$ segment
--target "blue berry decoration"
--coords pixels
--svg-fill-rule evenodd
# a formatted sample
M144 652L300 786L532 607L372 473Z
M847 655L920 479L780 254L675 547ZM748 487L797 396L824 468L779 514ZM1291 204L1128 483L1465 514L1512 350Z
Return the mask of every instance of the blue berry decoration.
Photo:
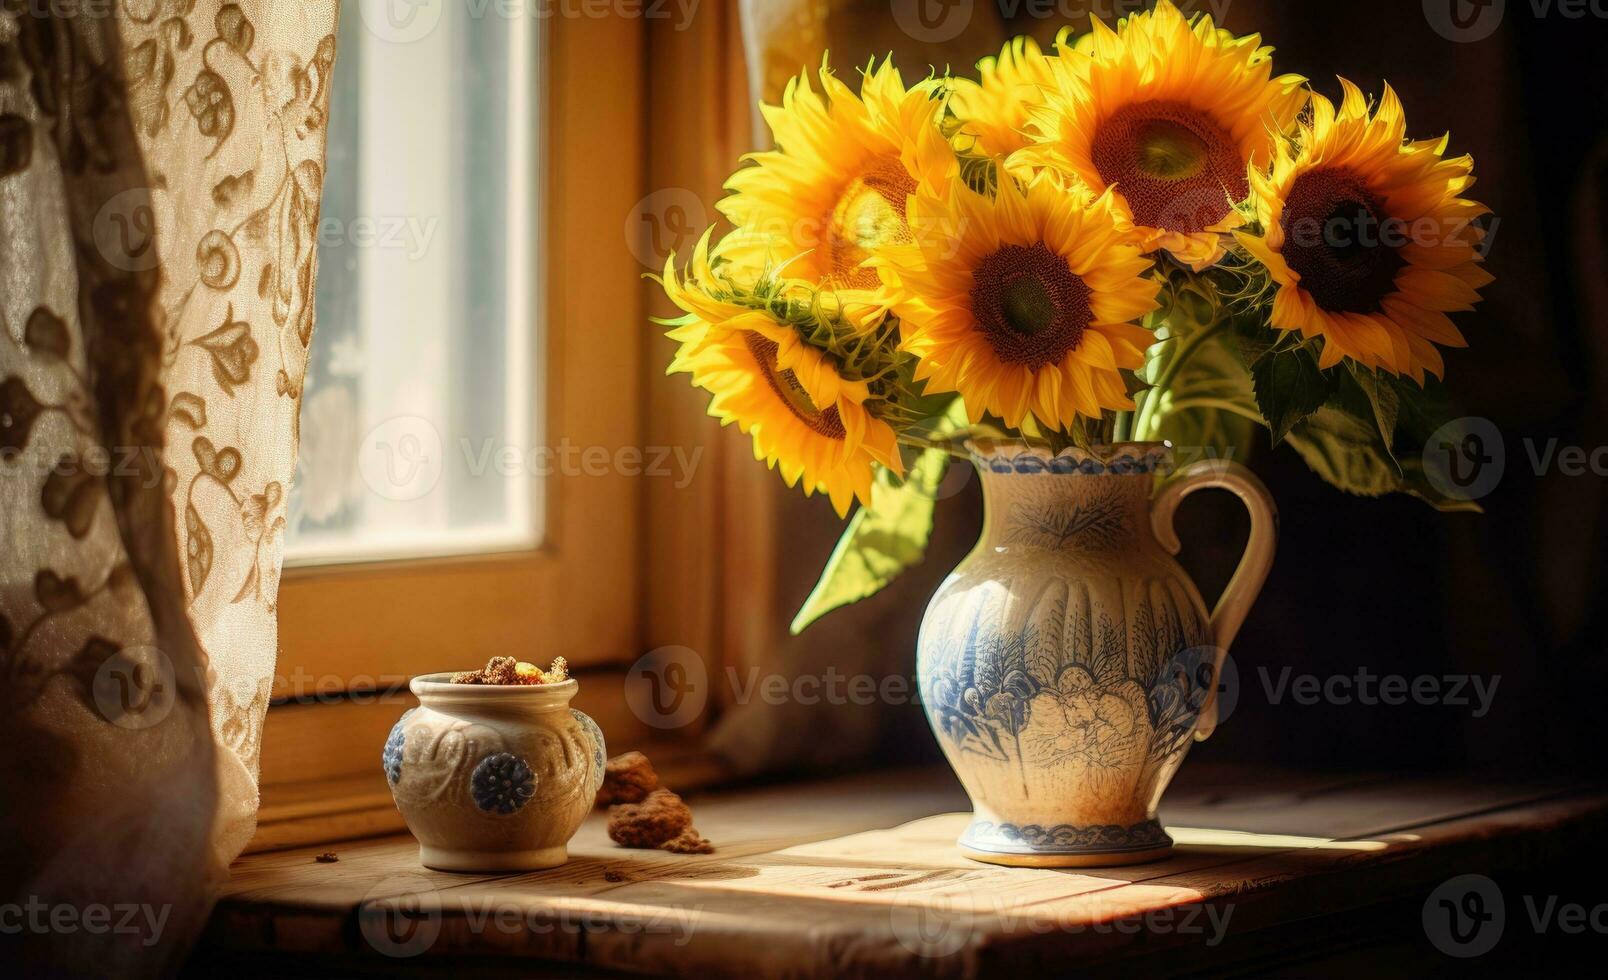
M471 776L471 797L482 811L509 814L523 807L533 797L535 786L535 775L523 759L506 752L492 755L479 762Z
M405 742L405 723L414 709L408 709L391 729L382 752L382 764L389 783L395 785L400 778Z

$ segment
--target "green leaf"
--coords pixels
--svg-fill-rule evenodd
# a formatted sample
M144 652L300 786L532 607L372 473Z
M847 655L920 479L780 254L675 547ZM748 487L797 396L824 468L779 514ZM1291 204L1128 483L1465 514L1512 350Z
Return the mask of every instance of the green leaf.
M930 536L936 493L952 458L945 450L925 449L911 464L902 483L888 470L877 465L871 506L857 509L827 562L819 580L790 625L790 633L797 635L826 613L877 593L905 570L923 561ZM966 422L964 408L958 398L935 429L934 436L959 430Z
M1398 402L1397 438L1400 442L1415 447L1422 447L1438 428L1453 419L1454 415L1444 385L1431 376L1422 387L1405 378L1393 377L1386 382L1395 391Z
M1202 325L1209 324L1214 319L1215 311L1212 299L1197 288L1186 288L1179 291L1174 299L1172 320L1176 321L1180 314L1194 324Z
M1327 404L1292 428L1286 440L1320 478L1346 492L1372 498L1397 491L1416 496L1442 511L1480 512L1481 508L1471 501L1449 497L1439 492L1424 474L1420 455L1403 455L1398 464L1381 439L1377 422L1332 403Z
M1271 431L1273 445L1278 445L1295 425L1321 408L1334 390L1334 382L1319 369L1315 357L1304 346L1292 350L1269 353L1260 358L1251 369L1256 401Z
M1392 459L1399 466L1393 451L1395 434L1400 408L1400 399L1396 388L1373 371L1348 362L1352 366L1349 375L1365 398L1384 444Z
M1251 321L1247 318L1235 317L1234 346L1241 364L1247 371L1265 355L1274 348L1280 338L1280 333L1268 327L1262 321Z
M1346 492L1376 498L1399 488L1399 477L1380 441L1374 425L1334 406L1323 406L1291 428L1286 439L1312 470L1327 482Z
M881 590L906 569L922 562L931 531L936 488L948 466L949 455L941 450L931 449L923 451L902 485L897 485L890 471L878 466L872 506L856 510L826 565L819 580L793 620L789 630L796 635L826 613L865 598Z
M1187 403L1182 407L1168 412L1154 434L1158 438L1172 443L1178 456L1178 466L1174 473L1181 472L1184 464L1198 459L1225 460L1243 458L1254 443L1258 423L1237 412L1214 406Z
M1226 459L1242 456L1253 443L1255 430L1262 420L1254 396L1250 374L1237 356L1234 340L1226 334L1210 338L1198 346L1176 374L1168 390L1150 393L1158 399L1150 430L1144 437L1169 440L1177 449L1182 464L1190 457Z
M1423 453L1430 438L1454 417L1454 412L1443 384L1432 376L1421 386L1401 377L1381 378L1381 387L1387 387L1395 394L1398 410L1395 438L1396 454L1402 469L1402 482L1406 491L1423 499L1441 511L1483 512L1483 508L1472 501L1442 494L1424 474Z
M1457 512L1484 513L1483 508L1473 500L1450 496L1443 493L1426 477L1421 456L1404 457L1400 462L1402 470L1401 491L1420 498L1441 512Z
M1180 463L1197 458L1231 458L1245 453L1262 418L1254 397L1248 366L1241 360L1237 338L1241 326L1238 316L1224 321L1227 312L1217 307L1197 308L1190 314L1182 303L1176 304L1164 321L1151 324L1160 339L1147 349L1147 362L1141 376L1156 387L1142 393L1130 438L1139 440L1166 439L1176 446ZM1200 297L1195 287L1173 285L1172 295Z

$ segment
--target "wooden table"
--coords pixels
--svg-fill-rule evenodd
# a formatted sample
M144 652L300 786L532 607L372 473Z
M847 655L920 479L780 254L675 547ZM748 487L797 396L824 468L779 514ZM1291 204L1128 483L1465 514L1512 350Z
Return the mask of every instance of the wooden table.
M191 968L199 973L319 972L307 957L340 974L637 972L727 976L1060 974L1092 966L1145 974L1255 969L1353 956L1364 966L1387 954L1399 967L1413 956L1449 971L1469 961L1445 958L1426 939L1421 910L1438 884L1464 873L1520 872L1603 851L1608 793L1584 787L1477 782L1466 779L1249 773L1186 767L1161 813L1179 848L1170 859L1149 865L1079 871L1005 869L969 862L953 849L967 801L947 771L880 773L690 797L698 827L719 849L710 856L682 856L614 847L596 814L572 841L570 864L547 872L498 876L437 873L419 867L412 838L392 837L336 845L333 864L314 860L321 848L252 855L239 861Z

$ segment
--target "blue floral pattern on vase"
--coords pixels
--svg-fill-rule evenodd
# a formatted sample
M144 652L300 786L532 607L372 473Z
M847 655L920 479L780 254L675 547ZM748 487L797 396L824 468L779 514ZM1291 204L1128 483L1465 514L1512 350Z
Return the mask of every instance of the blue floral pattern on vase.
M981 468L989 472L1004 474L1070 474L1075 473L1088 476L1141 474L1166 471L1171 465L1171 452L1168 446L1157 444L1137 454L1127 452L1107 460L1078 447L1069 447L1052 456L1047 456L1041 451L1027 450L1013 456L992 453L972 455L973 461Z
M506 815L521 809L535 794L536 776L525 760L511 753L502 752L487 757L478 764L471 775L470 782L471 797L482 811Z
M1105 850L1121 851L1166 847L1172 845L1172 840L1156 819L1149 819L1129 826L1113 825L1080 826L1063 824L1048 827L1035 824L1020 826L1014 824L977 821L970 825L961 839L962 844L979 849L1036 853L1066 851L1080 853Z
M577 709L572 708L571 713L588 737L592 750L592 769L589 782L589 792L595 794L604 781L607 758L605 739L599 725L589 716Z
M391 729L382 751L382 765L389 783L394 786L400 779L406 739L405 726L408 719L415 709L408 709Z
M1185 748L1192 737L1197 720L1217 685L1217 649L1209 645L1197 645L1180 650L1159 667L1147 686L1147 713L1154 734L1153 753L1159 757L1166 757Z
M1004 626L994 614L974 609L963 633L934 634L927 638L924 704L935 729L952 741L958 752L979 754L995 760L1020 762L1027 747L1035 765L1077 760L1106 769L1118 762L1159 766L1185 749L1214 684L1216 648L1203 643L1203 626L1171 592L1145 587L1121 612L1123 621L1093 599L1086 585L1062 581L1036 593L1019 626ZM1065 536L1059 526L1025 523L1009 534L1011 541L1046 535L1055 543ZM1049 712L1067 744L1030 735L1036 712ZM1075 521L1080 536L1103 536L1098 521Z

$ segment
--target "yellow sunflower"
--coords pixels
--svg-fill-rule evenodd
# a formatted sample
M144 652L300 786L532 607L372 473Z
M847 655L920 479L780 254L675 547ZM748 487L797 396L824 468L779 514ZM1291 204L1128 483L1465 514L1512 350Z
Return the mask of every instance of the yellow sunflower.
M1223 256L1223 233L1243 223L1235 205L1248 197L1247 167L1271 159L1279 134L1291 130L1308 97L1300 75L1272 76L1271 48L1261 46L1258 34L1241 38L1215 27L1209 15L1189 21L1167 0L1160 0L1154 11L1127 17L1114 33L1097 19L1077 44L1061 44L1054 64L1056 83L1029 125L1035 141L1012 158L1012 167L1051 167L1086 183L1096 194L1113 187L1125 217L1131 219L1146 251L1162 248L1198 271Z
M963 149L992 157L1005 157L1029 143L1025 128L1032 109L1043 104L1046 92L1056 84L1051 59L1044 55L1034 38L1022 36L1008 41L997 57L990 56L978 62L979 81L957 79L950 105L962 125L958 143Z
M890 286L905 348L919 357L916 378L928 380L930 390L959 392L973 422L990 412L1017 428L1031 415L1050 428L1068 428L1080 416L1097 418L1104 409L1132 409L1119 369L1138 369L1153 335L1132 323L1156 307L1157 284L1142 277L1151 265L1123 230L1109 193L1094 201L1083 188L1069 189L1047 172L1023 189L1002 173L994 198L957 185L946 198L917 196L912 219L916 242L882 249L877 261Z
M1314 95L1311 125L1303 127L1299 152L1282 146L1270 173L1252 173L1253 197L1264 236L1239 233L1236 238L1266 267L1278 288L1270 320L1274 327L1324 339L1321 367L1332 367L1344 357L1422 382L1425 371L1442 376L1443 362L1436 344L1460 348L1467 344L1446 313L1473 309L1478 291L1494 278L1479 266L1482 230L1472 223L1489 209L1459 196L1473 184L1471 157L1444 158L1448 140L1407 141L1401 102L1388 86L1372 116L1361 90L1341 78L1344 95L1338 113L1330 100Z
M668 297L690 316L667 334L681 344L667 373L689 372L695 385L712 393L709 414L751 436L756 457L780 472L790 487L802 483L805 493L826 493L840 517L846 514L853 499L870 504L873 461L902 473L894 430L869 412L864 404L870 394L866 382L842 377L831 356L806 344L793 326L777 321L767 313L724 298L720 280L710 267L707 233L697 248L685 276L678 278L668 262L663 279Z
M807 72L789 82L780 106L762 105L761 110L773 133L777 149L748 155L752 164L733 174L719 209L737 228L722 244L722 252L739 267L754 272L783 265L783 275L837 290L845 310L857 323L876 318L883 309L876 272L862 264L877 245L908 240L906 200L923 182L943 183L959 167L937 124L943 106L937 80L929 79L906 89L898 71L886 60L865 72L858 96L824 66L819 73L821 94L811 88Z

